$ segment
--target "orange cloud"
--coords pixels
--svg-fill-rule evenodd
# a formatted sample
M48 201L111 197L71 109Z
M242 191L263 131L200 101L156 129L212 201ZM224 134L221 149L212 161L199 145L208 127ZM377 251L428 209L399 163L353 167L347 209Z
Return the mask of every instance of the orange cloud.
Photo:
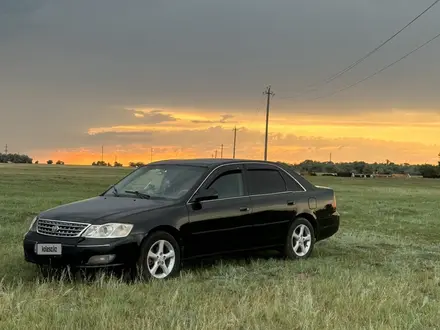
M327 160L331 151L333 161L363 160L373 162L388 159L398 162L423 163L433 163L437 160L438 148L434 143L440 139L440 115L410 112L395 109L391 111L381 113L365 112L338 116L309 114L287 113L279 114L274 110L270 118L270 128L269 159L296 162L306 159ZM126 164L131 161L149 162L151 147L153 147L153 160L172 158L212 157L216 150L219 157L222 143L224 157L232 157L232 129L236 126L241 128L237 135L237 158L261 159L263 155L265 122L264 112L253 116L238 112L228 113L224 112L206 113L195 111L167 111L133 107L132 112L141 119L145 116L155 116L156 122L104 127L91 127L88 131L90 138L100 138L105 147L105 161L113 163L115 159ZM63 159L66 163L87 164L101 159L100 148L84 145L84 149L51 151L44 154L44 158Z

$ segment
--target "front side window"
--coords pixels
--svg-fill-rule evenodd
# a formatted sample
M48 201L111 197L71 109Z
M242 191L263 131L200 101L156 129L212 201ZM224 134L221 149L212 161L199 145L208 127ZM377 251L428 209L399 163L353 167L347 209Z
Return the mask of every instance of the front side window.
M239 197L244 195L242 172L239 170L234 171L230 171L222 174L213 181L208 188L212 188L216 190L218 194L218 198L220 199L224 198Z
M178 199L185 195L199 180L206 171L205 167L198 166L178 165L149 165L140 168L129 175L120 182L115 185L115 189L111 189L104 195L116 195L120 197L135 197L136 193L140 196L153 199Z

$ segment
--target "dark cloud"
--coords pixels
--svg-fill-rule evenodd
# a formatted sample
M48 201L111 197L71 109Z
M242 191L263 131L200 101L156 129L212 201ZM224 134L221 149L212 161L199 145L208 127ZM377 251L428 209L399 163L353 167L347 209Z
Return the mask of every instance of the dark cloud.
M0 0L0 41L8 41L15 37L19 36L21 32L28 32L33 30L36 26L33 15L39 10L42 9L49 0Z
M27 15L34 12L42 6L46 1L44 0L2 0L0 3L0 16L5 17L13 16L14 19L16 16Z
M287 1L237 0L212 1L196 0L177 1L109 0L1 0L0 5L0 114L0 140L15 145L22 150L36 146L42 147L81 139L90 127L108 126L151 121L157 123L167 119L165 112L135 118L131 112L119 110L128 104L147 104L149 108L173 109L190 108L231 112L236 111L253 113L257 107L262 108L261 94L267 84L272 84L276 94L272 104L274 115L298 111L339 114L374 109L382 111L392 108L420 109L437 112L439 101L435 86L439 84L440 68L437 64L440 42L434 43L382 74L353 89L330 98L312 102L307 99L326 94L359 80L404 54L438 33L438 6L361 65L330 84L297 100L286 99L313 83L322 81L361 57L408 22L430 4L431 0L350 1L346 0Z

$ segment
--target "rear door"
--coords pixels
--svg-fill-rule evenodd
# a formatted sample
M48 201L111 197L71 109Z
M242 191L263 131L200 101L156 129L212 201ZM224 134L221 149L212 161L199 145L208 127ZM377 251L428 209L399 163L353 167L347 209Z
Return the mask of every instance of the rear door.
M228 165L220 167L212 173L202 185L200 189L214 188L218 193L218 199L199 202L190 201L188 205L189 219L189 223L187 227L188 233L188 240L185 244L186 254L190 256L203 255L207 255L237 250L247 249L251 244L252 219L251 216L251 202L244 183L243 169L243 165Z
M285 239L290 221L297 215L297 209L295 193L291 191L282 170L275 166L268 164L245 164L245 178L252 204L255 227L254 228L254 244L258 246L275 246L283 243Z

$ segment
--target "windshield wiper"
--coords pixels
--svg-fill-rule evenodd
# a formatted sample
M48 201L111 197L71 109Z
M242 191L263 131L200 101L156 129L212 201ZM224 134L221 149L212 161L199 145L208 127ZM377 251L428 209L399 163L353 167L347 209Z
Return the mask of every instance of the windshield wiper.
M126 190L125 193L132 194L133 194L141 198L146 199L150 199L151 197L150 195L142 193L138 191L134 191Z

